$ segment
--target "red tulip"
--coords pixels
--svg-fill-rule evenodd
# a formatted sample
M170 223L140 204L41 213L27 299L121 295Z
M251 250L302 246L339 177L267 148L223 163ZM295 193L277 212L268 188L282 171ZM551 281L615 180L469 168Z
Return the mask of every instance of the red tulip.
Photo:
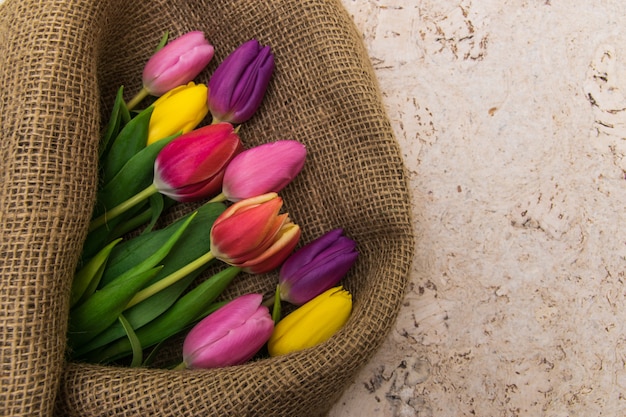
M239 201L228 208L216 219L211 230L211 252L217 258L231 265L241 267L245 272L256 273L267 272L278 267L294 249L299 239L301 232L299 226L290 221L288 214L278 214L284 201L275 193L270 193Z
M157 157L155 164L154 185L159 192L179 202L196 201L216 195L221 189L224 172L226 167L233 157L243 150L242 142L230 123L220 123L200 128L185 134L175 139L164 147Z

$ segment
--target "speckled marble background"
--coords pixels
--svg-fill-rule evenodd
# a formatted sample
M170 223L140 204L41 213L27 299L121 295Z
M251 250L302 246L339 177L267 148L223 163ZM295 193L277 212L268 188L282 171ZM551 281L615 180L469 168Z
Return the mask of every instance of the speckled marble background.
M342 0L362 34L378 77L386 105L410 174L417 237L417 252L407 296L396 325L383 346L334 407L329 416L617 416L626 414L626 179L626 3L618 0L543 0Z

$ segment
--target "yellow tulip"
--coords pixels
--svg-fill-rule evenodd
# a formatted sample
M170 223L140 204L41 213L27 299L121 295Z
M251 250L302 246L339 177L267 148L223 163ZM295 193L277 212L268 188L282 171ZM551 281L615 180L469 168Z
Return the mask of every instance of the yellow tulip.
M203 84L196 84L192 81L186 85L177 87L167 92L154 102L154 108L149 123L147 144L148 145L166 137L179 133L186 133L194 129L204 118L208 114L207 93L207 86Z
M270 356L278 356L312 347L327 340L339 330L347 321L352 311L352 295L340 286L328 290L306 303L285 317L276 325L273 333L268 342L268 348Z

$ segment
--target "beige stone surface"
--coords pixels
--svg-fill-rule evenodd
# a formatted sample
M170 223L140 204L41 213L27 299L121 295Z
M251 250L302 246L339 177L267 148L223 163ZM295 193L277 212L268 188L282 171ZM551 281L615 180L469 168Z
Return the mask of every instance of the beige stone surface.
M586 1L582 0L342 0L362 34L381 85L386 105L409 171L418 242L410 285L398 321L383 347L363 369L329 416L617 416L626 414L626 308L625 304L626 230L626 3L619 0Z

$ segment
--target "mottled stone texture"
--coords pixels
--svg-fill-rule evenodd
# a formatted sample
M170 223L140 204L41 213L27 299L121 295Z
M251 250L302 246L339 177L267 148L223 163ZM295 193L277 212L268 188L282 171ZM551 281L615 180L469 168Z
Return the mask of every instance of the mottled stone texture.
M625 302L626 238L626 4L617 0L590 3L582 0L557 1L397 0L370 1L342 0L363 35L383 92L385 103L411 175L417 245L411 285L397 323L387 342L331 411L331 417L390 416L615 416L626 407L626 306Z

